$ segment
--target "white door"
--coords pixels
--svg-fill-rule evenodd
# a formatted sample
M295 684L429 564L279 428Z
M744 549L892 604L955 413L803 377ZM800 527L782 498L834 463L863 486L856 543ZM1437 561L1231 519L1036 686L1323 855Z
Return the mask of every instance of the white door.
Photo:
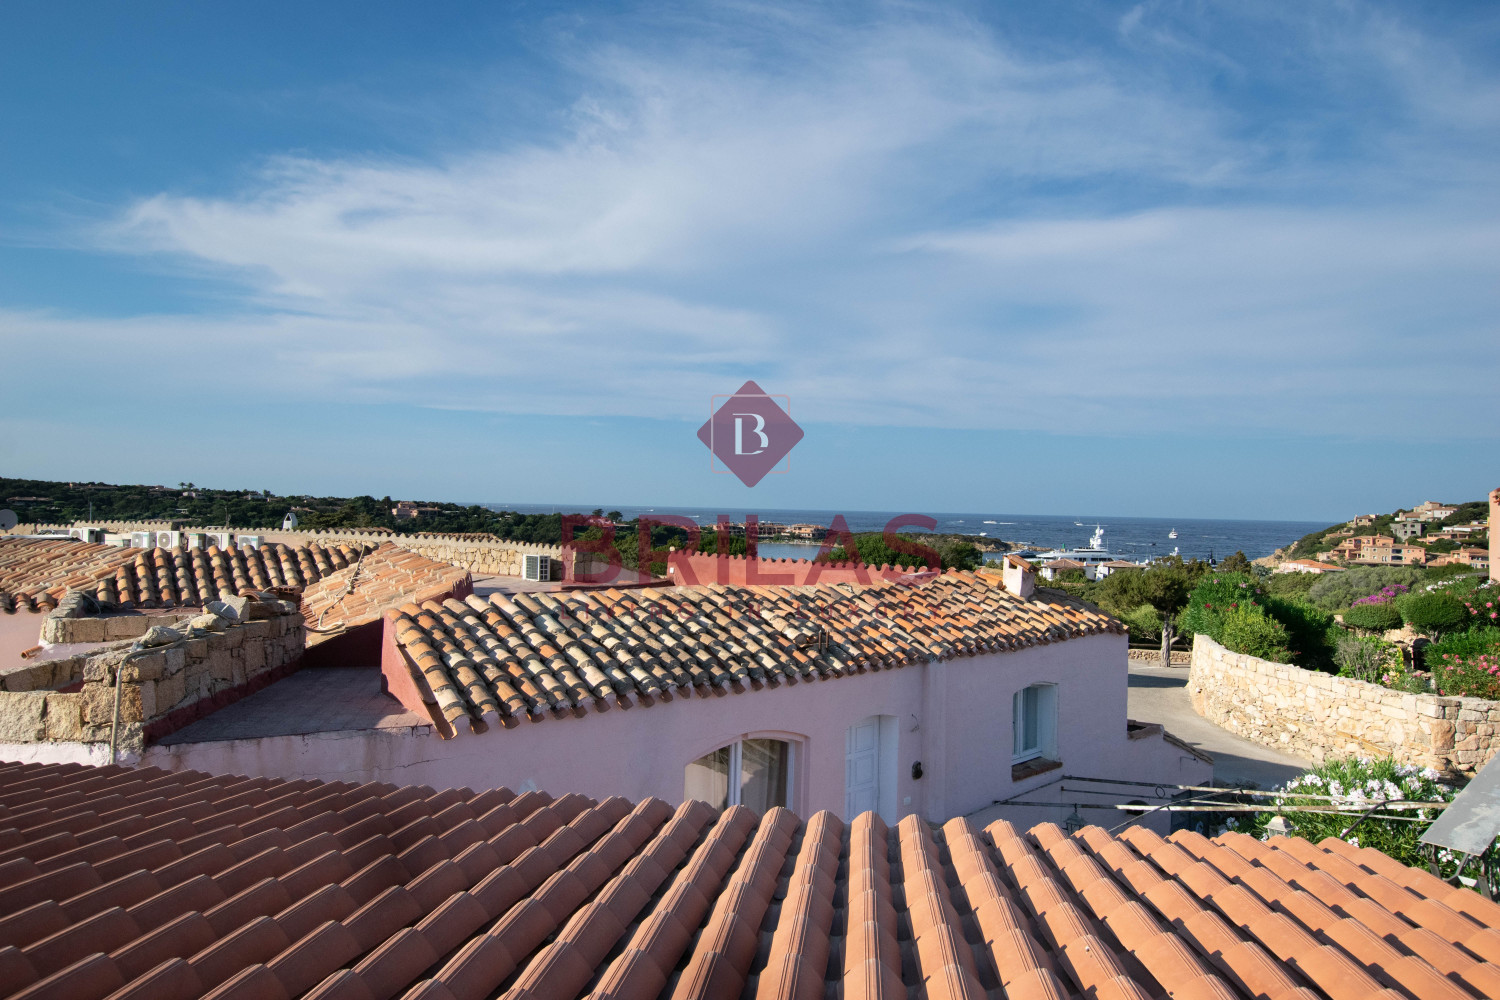
M878 717L870 717L850 727L846 733L846 821L851 821L858 815L867 811L877 810L879 802L878 794L880 729Z

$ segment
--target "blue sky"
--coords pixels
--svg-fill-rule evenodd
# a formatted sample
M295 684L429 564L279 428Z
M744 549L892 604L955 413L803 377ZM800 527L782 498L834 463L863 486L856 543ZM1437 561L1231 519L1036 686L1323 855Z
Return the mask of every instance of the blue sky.
M806 4L10 4L0 5L0 469L6 474L494 501L994 511L1328 519L1435 498L1478 498L1500 482L1500 330L1500 7L1462 3ZM711 471L695 433L711 398L750 379L787 396L806 433L788 473L749 489Z

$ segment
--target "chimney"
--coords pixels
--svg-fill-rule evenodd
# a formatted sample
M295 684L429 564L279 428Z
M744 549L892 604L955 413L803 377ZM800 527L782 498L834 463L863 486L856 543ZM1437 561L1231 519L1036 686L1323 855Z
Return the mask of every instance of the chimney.
M1023 600L1028 599L1033 594L1035 587L1035 571L1029 562L1012 554L1005 557L1002 578L1005 589ZM1492 498L1492 513L1497 502ZM1496 490L1496 495L1500 497L1500 490Z

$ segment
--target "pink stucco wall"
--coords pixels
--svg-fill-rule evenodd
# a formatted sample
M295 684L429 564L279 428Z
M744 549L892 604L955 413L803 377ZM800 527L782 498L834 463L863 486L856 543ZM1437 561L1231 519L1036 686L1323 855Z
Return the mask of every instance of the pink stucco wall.
M142 762L155 766L285 777L425 783L438 787L537 787L551 792L682 801L685 764L735 739L767 735L797 741L791 808L805 816L823 808L844 815L846 729L868 716L896 718L896 812L938 820L971 812L1026 790L1053 783L1061 773L1170 782L1206 780L1209 768L1158 738L1132 741L1126 735L1126 638L1103 634L1024 650L738 693L719 692L609 710L444 739L427 727L149 747ZM1011 781L1011 695L1036 681L1058 684L1060 770L1019 782ZM921 760L925 776L913 780L912 764Z
M39 644L41 627L46 615L21 611L11 614L0 613L0 671L24 663L20 658L20 653Z

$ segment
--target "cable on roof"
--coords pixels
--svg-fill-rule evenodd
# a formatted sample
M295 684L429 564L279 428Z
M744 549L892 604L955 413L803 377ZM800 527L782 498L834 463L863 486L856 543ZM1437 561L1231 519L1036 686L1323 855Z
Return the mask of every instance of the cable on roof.
M329 635L338 634L347 629L347 620L339 619L327 628L323 628L323 618L330 611L341 606L346 598L355 592L366 551L361 545L361 550L354 566L348 584L336 602L326 607L319 613L316 623L307 626L307 630L315 633Z

